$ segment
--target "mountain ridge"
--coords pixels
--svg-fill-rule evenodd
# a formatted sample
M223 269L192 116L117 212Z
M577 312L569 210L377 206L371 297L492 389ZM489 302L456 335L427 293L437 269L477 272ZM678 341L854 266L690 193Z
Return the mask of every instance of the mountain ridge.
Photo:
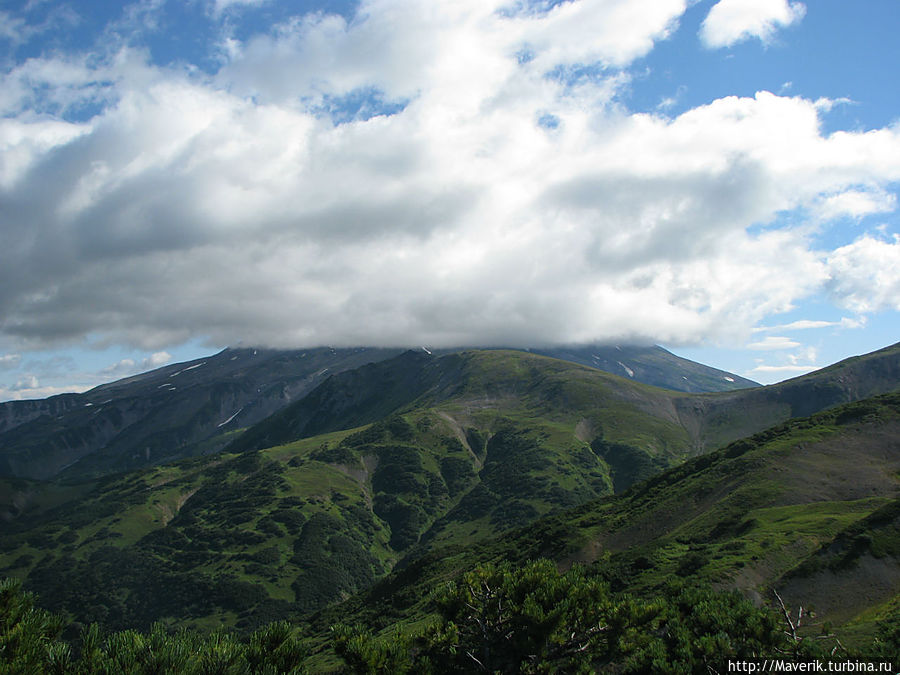
M226 451L68 485L0 478L0 500L7 526L0 536L0 570L21 577L54 608L117 628L148 626L159 618L205 630L228 625L250 630L266 617L305 616L368 588L391 570L410 569L412 575L438 551L493 550L493 538L523 527L540 541L521 550L587 560L610 544L588 539L575 546L565 523L582 517L600 523L596 504L622 504L708 466L732 466L703 489L722 492L743 474L738 456L781 434L763 426L774 415L789 429L806 422L790 421L791 403L826 405L839 398L889 386L900 352L897 345L821 373L804 376L785 384L733 393L693 394L665 390L580 365L526 352L495 350L446 354L406 353L325 378L305 398L244 432ZM835 408L813 427L851 425L877 402ZM659 555L686 570L695 560L684 557L699 541L667 542ZM758 434L709 455L693 458L706 445L754 426ZM632 510L635 527L667 534L665 514ZM701 532L713 544L743 524L727 516ZM851 524L840 507L803 516ZM858 501L847 513L864 516L883 504L884 495L879 502ZM715 499L698 505L693 521L719 508ZM671 503L683 510L700 492L673 496ZM726 414L747 416L743 427L727 430ZM624 539L622 548L647 546L655 539ZM616 492L626 501L606 502Z
M64 394L40 400L0 403L0 475L48 479L60 474L75 480L216 451L231 441L226 432L250 426L308 394L331 375L397 356L403 349L361 348L343 349L323 348L304 350L227 349L214 355L163 367L104 384L82 394ZM658 347L623 347L595 345L566 351L575 363L584 358L617 357L614 367L621 371L623 360L639 382L643 378L651 383L682 384L688 375L713 386L729 389L747 382L729 374L730 383L716 370L684 360ZM434 350L436 356L461 350ZM659 373L670 370L666 380Z

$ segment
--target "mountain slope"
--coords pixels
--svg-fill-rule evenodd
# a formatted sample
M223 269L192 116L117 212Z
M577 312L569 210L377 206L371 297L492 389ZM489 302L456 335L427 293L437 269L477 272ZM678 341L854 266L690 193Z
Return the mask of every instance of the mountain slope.
M761 386L757 382L679 357L658 346L612 345L586 345L529 350L534 353L581 364L662 388L691 393L704 393L736 390Z
M773 385L706 396L683 398L677 401L678 414L696 442L695 453L700 454L782 422L793 417L805 417L830 407L893 391L900 385L900 343L864 355L850 358L817 371Z
M226 452L65 488L70 494L61 496L51 484L7 481L7 526L0 538L0 571L23 578L55 608L114 627L145 626L162 617L207 628L222 625L252 626L269 619L319 609L365 589L398 565L416 567L435 550L482 541L545 516L558 514L529 530L541 545L516 543L525 552L556 555L561 559L589 559L598 552L656 546L679 512L697 520L728 495L748 493L735 486L748 467L737 463L696 490L662 491L657 505L655 491L673 478L651 478L668 467L686 462L713 434L728 435L718 423L722 415L748 415L738 428L752 427L770 414L790 415L784 400L796 395L804 405L825 383L840 382L835 397L891 384L881 375L869 381L866 372L890 373L897 348L786 384L743 392L695 395L663 390L572 363L526 353L497 350L437 355L412 352L328 377L305 397L246 431ZM627 514L627 524L592 534L582 521L569 528L563 512L648 478L641 507L630 506L638 493L633 487L611 513L598 506L588 519L595 524ZM688 461L683 471L690 473L721 464L720 454ZM662 557L677 569L691 543L678 542ZM838 505L827 515L840 527L852 524ZM848 513L864 515L879 504L859 501ZM756 508L757 503L737 501L736 509Z
M61 474L68 480L77 480L175 460L220 449L230 440L228 433L252 425L304 396L331 375L401 354L400 349L318 349L286 351L247 349L229 349L208 358L168 366L101 386L83 394L65 394L41 400L0 403L0 475L47 479ZM679 358L658 347L588 346L539 352L622 375L638 381L685 391L716 391L755 385L747 380ZM371 422L379 416L373 412L364 417ZM342 426L355 426L349 419ZM442 355L457 350L439 350ZM382 370L385 379L393 376Z
M438 358L424 352L407 351L401 355L383 362L368 364L360 368L330 377L307 396L247 430L228 446L229 451L257 450L332 431L350 428L377 421L407 406L444 382L450 383L458 373L460 356L451 354Z
M102 480L87 494L59 506L19 512L0 539L0 563L5 571L24 578L57 608L116 628L147 624L163 616L185 622L199 616L204 626L236 622L247 628L266 617L314 610L365 588L405 558L414 558L431 546L486 537L613 491L610 466L590 445L591 440L646 454L631 443L650 443L674 457L690 443L673 419L646 413L669 394L578 365L521 353L490 351L434 357L415 353L332 377L307 398L317 403L305 423L338 424L355 414L382 415L400 405L405 410L358 429L334 431L277 445L270 434L260 451L248 448ZM617 419L604 432L598 420L609 413Z
M592 430L607 428L619 436L608 440L627 443L637 439L636 448L669 466L691 455L701 454L794 417L801 417L837 405L890 391L900 384L900 345L895 345L776 385L705 394L689 394L649 387L627 378L531 354L503 350L475 351L437 356L418 351L331 377L308 396L246 431L229 446L232 451L258 449L374 421L390 413L406 410L415 405L432 405L460 400L467 410L503 411L504 406L523 406L542 415L549 409L564 411L577 427L572 432L582 441L591 442L599 435ZM629 406L649 418L617 418L619 404ZM669 426L667 432L640 433L650 419Z
M615 588L650 597L672 579L704 580L719 588L735 588L763 603L774 602L773 588L778 590L788 607L815 607L818 615L810 630L831 621L845 640L871 639L874 622L897 614L900 580L900 393L895 392L794 420L667 471L626 491L541 520L489 542L438 549L376 584L371 590L312 619L320 630L335 622L360 622L392 634L398 626L420 623L430 611L429 590L476 564L502 560L522 562L548 556L564 569L576 562L597 563L593 569Z
M68 394L38 401L0 403L0 475L47 479L61 474L71 481L173 460L221 448L227 441L227 432L253 424L309 392L331 373L361 366L366 363L396 355L400 350L322 348L303 352L247 349L229 349L208 358L168 366L98 387L83 394Z

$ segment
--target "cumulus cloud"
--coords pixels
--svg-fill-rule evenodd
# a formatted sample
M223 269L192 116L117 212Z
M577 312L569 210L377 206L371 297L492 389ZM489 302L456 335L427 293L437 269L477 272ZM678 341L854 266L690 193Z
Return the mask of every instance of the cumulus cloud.
M883 310L900 310L900 237L896 236L890 241L866 235L847 245L839 248L830 254L827 261L829 270L828 290L836 303L855 312L868 313Z
M133 359L127 358L119 361L101 370L101 374L105 377L121 377L136 372L136 363Z
M75 359L63 353L43 358L33 355L29 358L24 358L19 354L8 354L0 357L0 370L7 373L9 380L0 383L0 401L41 398L67 392L83 392L97 385L160 367L172 361L172 355L164 351L158 351L141 358L124 358L105 367L94 370L84 370L79 368Z
M172 357L167 351L156 352L145 358L139 361L131 358L125 358L101 370L99 374L103 381L107 381L111 378L125 377L137 373L157 368L171 361Z
M37 377L33 375L29 375L22 379L21 379L12 387L13 391L33 390L39 388L39 382Z
M824 197L816 209L816 215L823 220L830 220L841 217L848 217L859 218L878 213L887 213L896 210L897 204L897 195L879 189L867 190L850 189L842 192Z
M6 387L0 386L0 401L40 399L64 393L78 393L88 390L88 386L71 385L63 386L41 386L36 377L31 376L21 380L11 387Z
M781 336L768 336L762 340L747 345L748 349L767 352L766 358L756 359L756 366L748 371L746 375L767 382L783 377L800 375L813 371L820 367L817 363L818 357L818 349L813 346L805 345L793 339ZM775 363L767 362L774 359ZM804 326L809 329L814 326ZM794 322L801 324L805 322Z
M700 38L707 47L714 48L727 47L750 38L758 38L765 43L770 41L777 30L791 25L801 20L805 14L805 7L802 3L785 0L719 0L710 10L701 27Z
M201 336L217 344L305 345L508 344L640 339L682 344L709 337L748 336L753 325L838 279L841 259L863 256L846 251L828 259L813 249L805 231L775 225L779 213L810 208L854 189L877 195L900 177L900 129L822 134L819 102L767 93L716 100L675 117L627 113L615 99L629 78L622 68L667 36L685 8L685 2L576 1L540 11L503 12L509 3L469 0L406 2L366 0L352 21L325 13L300 17L242 41L232 38L228 61L213 75L152 65L141 52L125 49L102 61L54 55L7 72L0 132L0 189L6 257L0 272L0 333L10 345L55 344L92 335L154 351ZM79 101L92 101L100 111L81 121L64 114ZM868 298L845 270L842 298ZM47 114L34 115L36 90ZM568 32L584 28L584 40L572 40Z
M157 368L170 362L172 358L172 355L164 351L155 352L142 361L142 370L146 370L152 368Z

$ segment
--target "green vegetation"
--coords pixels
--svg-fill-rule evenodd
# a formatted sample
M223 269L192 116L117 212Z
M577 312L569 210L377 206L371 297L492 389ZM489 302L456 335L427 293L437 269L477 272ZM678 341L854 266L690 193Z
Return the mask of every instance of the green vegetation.
M876 637L863 649L847 649L830 633L799 632L789 610L778 611L755 605L736 592L716 592L705 586L671 583L651 599L613 592L598 570L578 566L562 574L549 560L539 560L517 567L507 563L479 566L435 590L430 599L437 616L420 628L391 625L376 636L367 626L339 624L331 628L333 644L349 673L494 673L647 673L724 672L728 661L775 658L791 661L873 658L892 659L900 655L900 632L895 621L878 623ZM0 673L21 674L168 673L256 675L307 672L317 666L294 628L285 621L266 625L242 641L223 631L204 636L187 630L169 632L158 622L146 633L130 630L104 635L96 624L83 629L75 647L61 637L64 623L60 618L34 606L34 598L12 580L0 581Z
M895 595L900 588L900 459L895 448L900 426L900 393L886 394L759 430L761 422L799 406L801 387L697 396L663 391L594 370L533 355L497 350L433 358L420 353L335 376L299 404L238 435L227 451L71 485L10 479L1 483L0 573L20 579L56 617L34 613L47 645L59 642L56 624L66 624L74 658L80 658L77 637L90 627L145 645L188 628L196 637L229 633L230 644L242 644L269 624L287 619L305 626L312 650L307 664L316 671L337 666L330 625L344 624L337 634L351 669L465 670L490 653L491 668L507 672L576 669L576 652L595 670L649 668L655 657L689 671L709 665L713 647L736 654L792 649L766 633L780 617L773 590L791 607L812 605L848 650L871 650L873 637L890 642L888 625L900 615ZM509 643L478 644L466 606L487 606L476 623L492 621L489 607L518 608ZM733 436L736 428L756 433L694 457L712 439ZM814 381L822 402L837 391L829 378ZM691 615L690 608L708 605L715 619ZM709 588L742 590L742 597L713 593Z
M129 630L103 636L96 623L82 630L75 649L68 641L61 639L64 623L61 618L35 607L33 595L22 592L20 582L8 579L0 581L0 674L5 675L118 675L124 673L135 675L167 674L192 675L300 675L307 672L304 663L308 653L292 626L286 622L274 623L253 633L245 642L227 633L215 633L205 636L186 630L170 633L160 624L155 624L147 634Z
M547 556L563 566L579 561L596 564L598 574L613 592L653 598L665 593L672 579L712 584L719 588L738 588L750 596L771 602L776 588L790 605L816 608L820 623L830 623L848 645L869 645L879 625L897 612L890 602L900 583L900 562L894 550L895 500L880 494L896 494L900 459L896 454L896 433L900 426L900 394L891 394L786 423L632 486L628 491L555 514L477 545L446 547L427 554L374 586L368 593L326 611L320 622L360 622L381 632L393 624L406 625L427 614L431 589L441 586L463 569L487 562L525 564L528 560ZM814 576L822 566L812 564L826 554L845 559L840 542L855 542L856 566L824 567L829 576ZM873 572L870 557L879 565Z
M333 431L259 450L241 449L103 479L74 494L75 501L45 499L49 507L19 515L0 537L0 571L25 579L29 589L39 591L50 609L65 612L83 623L100 622L106 629L149 628L157 619L207 629L232 626L248 632L266 621L312 611L364 590L403 559L412 560L437 547L480 540L612 492L609 466L586 442L600 433L600 424L585 420L601 407L618 416L605 435L646 446L647 454L672 445L682 432L668 422L645 420L646 415L608 391L610 375L542 358L504 351L433 359L407 354L392 377L394 395L383 395L384 367L379 363L345 375L355 389L351 396L338 376L316 395L322 400L349 395L360 416L377 416L409 399L408 384L419 392L448 378L447 389L423 394L425 401L356 429ZM272 436L286 418L277 416L246 437ZM327 417L317 416L315 424L326 427Z
M900 648L896 625L881 623L878 636L864 651L849 651L831 634L797 634L792 623L776 610L756 606L736 592L715 592L707 587L672 582L651 599L611 592L596 570L578 567L560 575L552 562L543 559L517 568L507 563L477 567L439 589L432 600L439 617L422 631L405 631L399 626L388 626L378 637L363 626L337 625L333 630L336 648L353 673L448 673L471 672L526 673L648 673L680 673L727 672L727 662L770 658L797 661L861 658L892 658Z

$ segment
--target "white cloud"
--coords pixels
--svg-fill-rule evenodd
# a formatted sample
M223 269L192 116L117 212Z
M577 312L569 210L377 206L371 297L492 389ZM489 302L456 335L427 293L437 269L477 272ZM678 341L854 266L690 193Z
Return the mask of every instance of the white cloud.
M584 0L558 4L546 13L521 16L511 23L520 30L517 39L536 52L535 57L538 63L549 68L563 64L591 63L597 61L610 65L625 65L649 52L655 41L665 38L676 28L678 19L686 8L686 0Z
M710 10L701 27L700 38L707 47L714 48L726 47L751 38L758 38L765 43L770 41L777 30L791 25L801 20L805 14L805 7L802 3L785 0L720 0Z
M554 94L554 86L543 79L549 70L582 65L623 66L651 51L654 42L667 37L686 7L686 0L584 0L559 4L548 11L508 14L507 0L423 0L408 2L393 0L363 0L353 22L332 14L311 14L297 17L270 34L256 35L245 43L229 41L227 50L232 59L218 78L231 89L264 101L285 103L302 98L317 100L323 95L340 96L362 88L373 88L396 100L419 98L440 116L467 111L486 113L494 106ZM529 53L526 64L516 57ZM451 107L442 113L434 106Z
M0 401L40 399L64 393L79 393L87 390L89 387L80 385L58 386L42 386L38 383L37 378L19 381L15 386L8 388L0 387Z
M24 9L25 15L16 16L7 11L0 11L0 40L7 40L13 47L18 47L31 41L36 37L58 28L68 29L80 22L77 13L69 7L62 5L50 9L43 20L39 24L29 20L28 14L34 7L35 3L29 2Z
M27 375L18 381L12 388L13 391L20 391L33 390L39 388L39 382L37 377L33 375Z
M830 276L827 288L836 303L855 312L868 313L887 309L900 311L900 238L895 235L892 242L866 235L847 245L839 248L830 254L827 261Z
M98 374L100 377L101 381L106 381L110 378L116 378L125 377L137 373L157 368L171 361L172 357L168 352L162 351L154 353L138 362L131 358L125 358L101 370Z
M160 351L152 354L142 361L142 370L160 367L170 362L172 358L172 355L164 351Z
M15 44L21 42L23 32L26 28L25 20L20 17L16 17L5 11L0 11L0 39L9 40Z
M864 190L852 189L825 197L815 210L816 214L820 219L829 220L845 216L857 218L877 213L887 213L895 210L897 205L897 198L895 194L877 188L872 190Z
M807 373L817 369L818 349L781 336L767 336L764 340L747 345L749 349L769 352L765 359L757 359L757 365L744 375L769 383L782 377ZM776 363L765 363L774 359Z
M786 337L778 336L767 336L761 341L748 344L747 347L753 350L782 350L791 349L802 346L802 344Z
M164 351L152 353L143 358L125 358L101 369L88 371L80 370L71 357L59 354L42 358L39 352L32 352L26 361L18 354L8 354L0 357L0 371L11 373L10 377L14 379L6 383L0 383L0 401L40 398L68 392L83 392L97 385L157 368L171 362L172 355Z
M787 310L834 278L837 263L813 249L803 230L779 226L777 216L865 186L872 195L900 177L900 128L822 135L819 102L770 94L723 98L673 117L627 113L615 101L628 76L613 68L645 53L676 22L685 3L577 2L529 15L502 15L499 2L369 0L353 21L322 14L296 19L267 34L233 42L230 61L211 77L151 66L130 49L100 63L58 56L7 73L11 87L0 124L0 197L4 206L5 265L0 269L0 331L10 344L52 344L102 332L104 338L155 351L200 336L215 342L292 346L326 344L509 344L638 338L682 344L706 338L745 339L762 319ZM102 102L102 112L80 124L32 114L33 87L46 90L47 107L63 109L76 98ZM393 114L346 114L347 123L335 124L329 114L356 96L400 102ZM547 71L597 59L606 65L585 78L547 77ZM596 39L574 40L566 32L593 25ZM538 124L541 115L554 115L555 129Z
M843 317L838 321L808 320L799 320L785 324L774 326L761 326L753 328L753 332L786 331L790 331L814 329L818 329L831 327L848 329L861 328L866 324L865 317L853 318L847 317Z
M105 378L114 377L122 377L137 372L136 363L133 359L127 358L119 361L107 367L100 371L100 375Z
M260 6L271 1L272 0L213 0L213 14L217 16L233 8L238 8L250 6Z

